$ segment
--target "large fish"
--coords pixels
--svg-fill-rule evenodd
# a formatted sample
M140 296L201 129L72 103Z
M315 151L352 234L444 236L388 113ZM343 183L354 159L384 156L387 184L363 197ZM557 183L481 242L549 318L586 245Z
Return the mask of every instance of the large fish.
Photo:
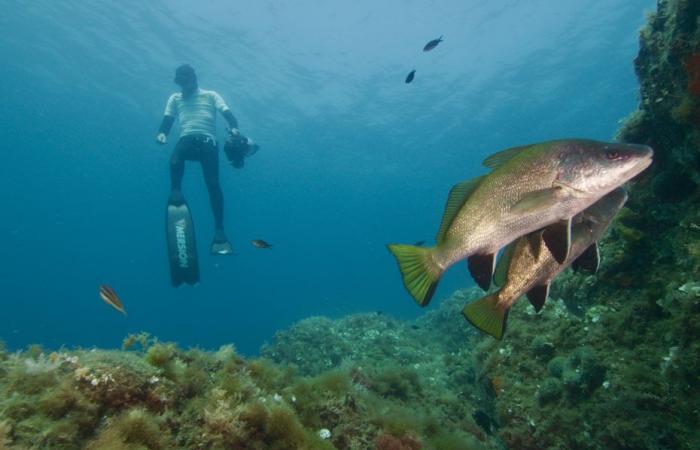
M571 232L571 250L566 260L562 264L556 261L542 239L542 233L538 231L519 238L508 246L499 260L494 279L497 285L501 286L499 290L467 305L462 312L468 321L481 330L501 340L505 331L508 312L511 307L522 295L526 295L536 310L541 310L548 296L550 284L555 277L570 265L576 270L583 270L593 273L597 271L600 260L597 243L627 199L627 195L623 188L617 188L574 217Z
M397 259L405 287L421 307L428 304L444 271L460 260L467 258L470 272L479 286L486 290L490 286L496 255L500 248L521 236L543 228L543 239L556 260L561 263L567 258L570 246L571 219L606 194L640 173L651 163L653 152L650 147L643 145L612 143L577 139L552 141L504 150L491 156L484 161L485 166L493 169L491 173L456 185L450 192L434 247L419 247L408 245L392 244L387 246Z

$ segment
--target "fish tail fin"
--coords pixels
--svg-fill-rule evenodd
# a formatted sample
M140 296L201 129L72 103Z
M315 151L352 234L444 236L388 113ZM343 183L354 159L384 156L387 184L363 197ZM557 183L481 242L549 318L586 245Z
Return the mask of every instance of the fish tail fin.
M430 301L444 270L432 259L433 248L417 247L419 246L396 244L390 244L387 247L397 260L402 277L404 285L409 292L420 306L426 306Z
M502 338L506 328L506 324L509 308L499 304L497 293L486 296L467 305L463 310L464 317L474 326L484 332L500 340Z

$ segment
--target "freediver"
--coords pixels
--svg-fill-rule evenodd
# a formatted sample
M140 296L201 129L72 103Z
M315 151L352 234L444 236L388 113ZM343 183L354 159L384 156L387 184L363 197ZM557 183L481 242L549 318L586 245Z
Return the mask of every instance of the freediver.
M181 188L184 171L185 161L199 161L202 166L204 178L208 191L215 224L214 238L210 248L211 254L228 255L233 253L232 247L224 231L223 193L219 181L219 164L218 147L216 139L216 111L223 116L229 127L229 139L241 137L236 119L224 100L216 91L200 89L194 68L187 63L176 68L174 81L182 91L174 93L168 98L163 118L156 139L157 144L163 145L167 144L167 137L177 117L181 132L170 159L170 170L171 190L168 205L178 206L186 204Z

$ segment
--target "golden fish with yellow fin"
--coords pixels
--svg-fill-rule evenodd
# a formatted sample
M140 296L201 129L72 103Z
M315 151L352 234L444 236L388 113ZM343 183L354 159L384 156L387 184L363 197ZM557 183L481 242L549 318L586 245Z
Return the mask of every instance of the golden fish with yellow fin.
M593 274L597 271L600 259L597 243L627 199L627 195L623 188L618 188L605 196L581 213L574 217L572 226L571 249L566 260L562 263L557 262L543 241L542 232L535 232L520 238L508 246L499 260L494 279L500 289L493 293L471 303L464 308L463 315L470 323L484 332L500 339L505 331L508 313L511 307L522 295L526 295L538 313L547 299L552 280L570 265L576 270L584 270Z

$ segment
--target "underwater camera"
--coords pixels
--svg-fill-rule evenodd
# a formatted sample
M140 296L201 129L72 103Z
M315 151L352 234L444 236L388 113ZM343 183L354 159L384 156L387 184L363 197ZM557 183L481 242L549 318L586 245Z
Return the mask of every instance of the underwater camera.
M244 159L253 155L259 150L259 146L250 139L240 134L235 136L229 136L226 141L224 147L224 151L229 162L234 168L242 168L244 165Z

